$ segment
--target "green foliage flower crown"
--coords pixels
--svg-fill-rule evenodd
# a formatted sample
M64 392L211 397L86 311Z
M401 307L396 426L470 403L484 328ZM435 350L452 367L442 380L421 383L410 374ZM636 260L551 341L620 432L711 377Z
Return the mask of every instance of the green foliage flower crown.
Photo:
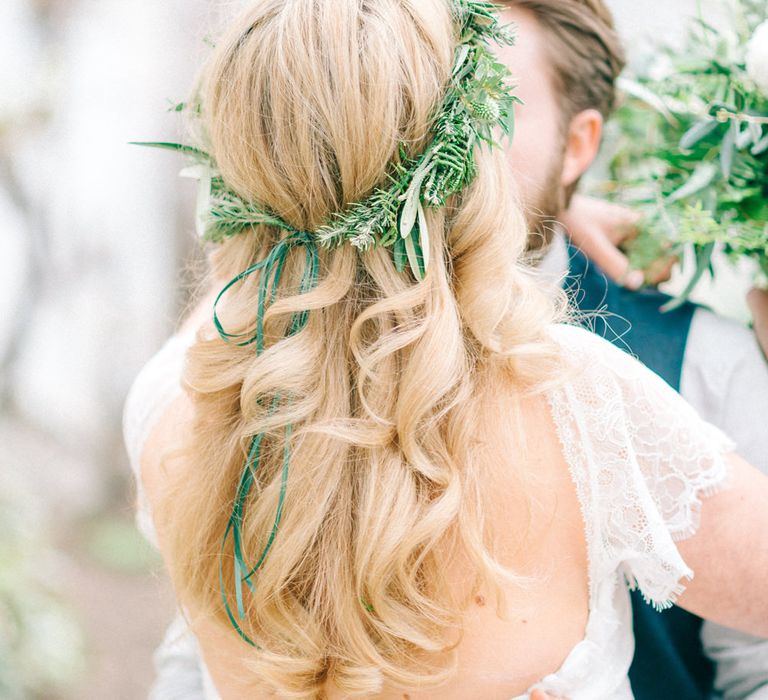
M408 157L405 144L400 144L399 161L391 164L386 175L386 183L361 200L334 214L312 234L318 244L328 248L348 243L363 251L373 246L392 247L396 268L402 272L408 264L418 280L423 279L429 260L429 236L423 206L443 207L448 197L468 186L477 174L473 150L480 142L498 147L492 135L496 126L511 139L514 129L514 104L521 101L512 94L509 69L494 57L489 44L511 45L515 42L512 26L499 24L495 5L485 0L452 0L452 11L460 33L452 73L442 104L433 119L431 143L421 155ZM185 152L196 164L182 173L199 179L198 231L204 240L219 242L260 225L273 226L294 233L298 232L274 213L254 202L246 201L228 188L217 169L213 158L202 149L174 143L146 143L140 144Z

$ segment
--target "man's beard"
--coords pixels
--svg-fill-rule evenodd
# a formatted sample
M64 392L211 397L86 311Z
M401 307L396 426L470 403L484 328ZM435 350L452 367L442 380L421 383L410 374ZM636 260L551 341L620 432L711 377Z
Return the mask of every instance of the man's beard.
M561 182L565 154L563 149L557 149L561 156L554 160L534 202L526 203L526 219L529 231L526 250L527 256L533 261L540 259L545 253L554 236L559 215L567 207L566 196L566 191Z

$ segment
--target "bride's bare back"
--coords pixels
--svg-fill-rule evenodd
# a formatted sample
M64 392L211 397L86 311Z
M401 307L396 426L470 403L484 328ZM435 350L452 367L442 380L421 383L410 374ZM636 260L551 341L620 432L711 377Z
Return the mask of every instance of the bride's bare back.
M550 402L543 396L516 398L515 392L498 381L493 396L476 397L489 425L497 424L481 447L487 472L488 517L499 534L499 557L502 563L536 582L526 587L507 587L508 616L497 617L492 593L481 590L471 598L463 620L463 634L457 646L458 670L449 684L437 689L399 689L385 686L379 700L472 700L507 700L525 692L544 677L557 672L585 637L590 609L590 573L583 495L579 498L572 463L567 462L562 449L563 429L553 418ZM681 600L689 610L753 632L768 634L765 611L756 619L755 573L768 565L768 553L764 538L749 558L732 545L753 531L761 516L755 502L768 492L765 478L734 457L728 459L732 471L730 489L706 501L707 510L698 535L679 545L688 565L701 569ZM205 662L222 699L273 697L247 671L248 649L229 628L205 620L199 611L191 610ZM156 425L142 453L142 478L151 502L167 476L159 467L159 454L184 441L192 419L192 406L185 394L174 401ZM446 582L462 595L468 592L472 574L467 561L447 557L443 569ZM611 360L625 362L616 349L605 350L603 341L586 341L598 354L607 352ZM659 415L674 423L674 413L683 410L683 403L659 407ZM346 695L328 682L323 690L328 700L338 700ZM595 464L594 477L605 481L607 472ZM185 469L183 461L165 462L169 469ZM727 570L712 564L713 554L728 564ZM635 560L647 554L652 562L657 552L635 552ZM680 401L676 394L667 396L665 386L661 400ZM587 427L600 436L605 427L598 424ZM659 554L659 577L668 565ZM674 572L670 584L675 584L685 570ZM570 330L581 343L583 331ZM704 453L703 469L713 456ZM733 515L737 508L743 509L739 520ZM721 513L730 515L724 525ZM667 545L655 543L660 552ZM664 556L677 557L677 550Z
M487 514L499 534L499 559L514 571L540 581L524 588L507 587L509 619L498 618L492 593L482 590L473 596L464 618L463 635L457 647L458 671L450 686L431 690L386 690L377 696L381 700L466 700L470 698L507 700L527 690L535 682L558 669L573 647L584 638L588 611L588 573L584 525L576 492L544 397L533 397L520 401L519 412L523 436L517 435L511 424L508 433L497 432L497 442L486 446L489 494L494 496ZM209 670L223 698L240 698L245 689L253 693L253 683L233 683L232 678L245 675L245 665L236 659L248 657L240 639L229 630L222 627L211 645L199 637ZM156 462L161 451L187 434L192 408L185 397L174 402L151 436L142 458L143 478L151 495ZM447 583L464 596L472 583L469 563L453 558L442 567ZM516 409L511 388L507 392L500 390L485 409L494 413L494 421L506 413L511 417ZM338 700L347 696L341 691L329 685L325 687L328 700ZM521 460L523 437L528 444L529 459ZM183 461L171 462L174 469L184 469ZM524 493L520 489L520 483L527 484Z

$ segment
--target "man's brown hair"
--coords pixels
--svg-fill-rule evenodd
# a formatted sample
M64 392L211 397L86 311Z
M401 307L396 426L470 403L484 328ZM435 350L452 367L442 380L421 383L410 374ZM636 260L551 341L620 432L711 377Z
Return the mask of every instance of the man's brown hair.
M560 100L564 127L568 125L573 117L582 110L593 108L599 110L606 119L615 106L616 97L615 82L625 63L624 51L614 25L611 13L602 0L503 0L507 6L527 10L532 13L543 28L548 38L546 45L553 84Z

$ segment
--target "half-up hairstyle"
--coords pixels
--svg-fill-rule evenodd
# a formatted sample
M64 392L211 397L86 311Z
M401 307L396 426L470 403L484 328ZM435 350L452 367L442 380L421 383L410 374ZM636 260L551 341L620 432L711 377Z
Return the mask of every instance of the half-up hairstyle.
M320 250L320 278L315 290L298 294L306 257L300 249L290 253L274 302L266 310L264 353L221 340L210 323L203 326L187 356L184 380L195 410L181 474L176 471L155 510L167 536L163 548L179 598L229 625L219 592L220 546L252 435L265 432L260 464L242 522L243 550L255 558L265 547L276 513L286 439L290 444L290 476L277 537L246 596L243 628L256 645L251 651L254 678L285 697L316 698L330 681L353 697L380 692L385 683L404 688L441 682L453 672L455 642L447 633L459 627L466 599L441 583L441 568L459 551L477 571L473 591L486 586L503 603L502 581L521 582L494 557L494 532L484 517L483 425L477 399L499 389L498 376L506 376L513 391L533 391L559 375L559 354L547 331L556 307L520 261L528 234L502 151L477 148L478 173L472 185L441 208L427 208L431 263L423 282L395 270L390 249L374 248L363 253L350 246ZM431 118L448 84L458 39L448 0L255 0L218 42L201 80L202 124L209 148L226 183L243 198L262 204L295 228L310 231L381 183L402 142L415 155L429 142ZM260 225L211 249L209 284L220 286L266 255L286 232ZM246 333L253 328L259 279L253 274L222 301L221 317L229 330ZM285 337L293 313L310 310L302 331ZM231 551L224 551L224 587L233 590ZM291 397L270 412L273 396Z

